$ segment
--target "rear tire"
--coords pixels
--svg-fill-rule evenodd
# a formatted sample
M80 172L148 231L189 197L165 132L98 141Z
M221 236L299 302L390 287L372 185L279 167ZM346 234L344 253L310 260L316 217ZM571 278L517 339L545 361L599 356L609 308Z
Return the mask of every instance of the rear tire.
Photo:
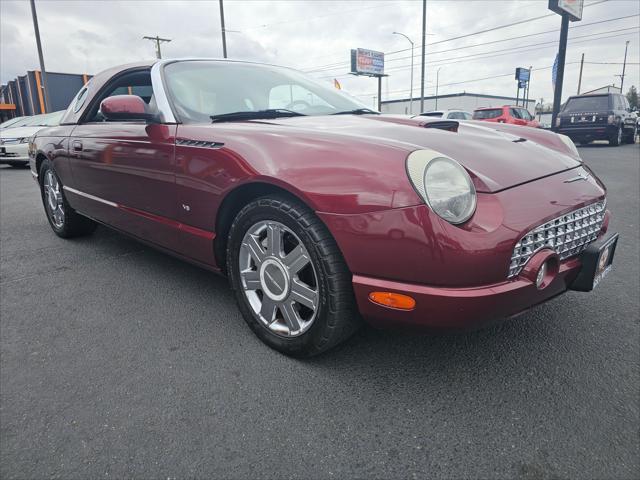
M622 143L623 137L622 133L623 133L621 125L617 130L615 134L609 139L609 145L612 146L618 146Z
M624 143L629 144L635 144L636 142L637 133L636 129L634 129L631 134L627 135L624 140Z
M97 225L94 221L77 213L69 204L65 196L62 184L55 171L51 162L46 158L42 163L39 174L39 180L42 200L46 215L50 225L55 234L62 238L70 238L82 236L90 234L96 229Z
M227 267L230 283L244 319L257 336L270 347L284 354L297 357L307 357L319 354L341 343L356 331L361 322L356 306L352 286L352 277L334 239L326 227L312 210L299 202L283 196L271 196L257 199L244 207L237 215L230 229L227 250ZM299 292L308 292L301 302ZM291 261L296 257L303 259Z

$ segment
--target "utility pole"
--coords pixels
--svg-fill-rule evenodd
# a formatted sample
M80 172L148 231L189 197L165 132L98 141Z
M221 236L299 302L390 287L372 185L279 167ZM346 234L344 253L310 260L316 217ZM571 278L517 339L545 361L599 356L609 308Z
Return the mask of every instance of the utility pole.
M563 83L565 61L568 32L569 17L567 13L562 13L561 27L558 57L558 64L554 97L552 115L552 129L556 129L556 119L560 109Z
M41 72L42 80L42 85L45 107L46 112L41 112L43 113L50 112L51 110L50 98L49 94L47 78L43 56L42 48L37 17L36 9L34 0L30 0L33 21L35 34L38 53Z
M424 112L424 96L425 74L425 57L426 35L426 0L423 0L422 30L422 34L421 73L421 86L420 93L421 91L420 108L420 113Z
M577 94L580 95L581 85L583 71L584 57L584 53L582 53L580 65L579 79L578 83Z
M147 36L141 37L144 39L150 40L156 43L156 56L157 60L162 58L161 53L160 43L165 42L171 42L171 39L162 38L158 36L153 37Z
M219 0L220 15L221 31L222 35L223 57L223 58L227 59L226 33L225 26L224 13L223 0Z
M626 65L627 53L629 42L630 41L626 41L625 48L625 53L624 57L623 68L621 78L621 84L620 89L621 93L625 93L623 92L623 88L625 73Z
M438 67L436 74L436 83L435 102L435 110L437 110L438 106L438 101L439 81L439 72L442 67Z
M398 32L392 32L395 34L400 35L404 37L410 42L411 46L411 66L410 89L410 102L409 113L412 114L413 112L413 90L414 68L414 42L406 35L402 33Z

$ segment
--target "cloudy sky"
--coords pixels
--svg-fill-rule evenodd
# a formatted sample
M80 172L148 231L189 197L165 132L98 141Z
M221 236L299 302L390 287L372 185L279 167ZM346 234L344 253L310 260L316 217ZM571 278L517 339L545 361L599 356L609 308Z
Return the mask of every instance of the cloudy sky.
M225 0L225 15L227 39L229 57L274 63L301 69L326 82L337 79L345 89L373 106L376 84L374 79L349 75L349 50L358 47L386 52L386 71L390 76L383 81L383 99L409 98L411 54L409 41L391 32L397 31L407 34L415 43L415 96L419 93L422 2L409 0L386 1L382 0L305 1ZM428 95L435 94L436 72L439 68L439 94L467 92L514 96L516 87L513 75L515 67L533 67L531 97L552 100L551 69L557 49L561 18L547 10L547 0L470 1L466 0L427 0L427 76L425 90ZM163 57L222 57L218 0L178 1L80 1L36 0L46 66L49 71L93 74L113 65L154 57L154 44L140 37L149 35L171 38L173 42L162 44ZM615 83L619 85L626 40L629 41L625 86L640 85L640 0L585 0L583 21L571 24L564 89L565 96L576 93L581 53L585 54L582 91ZM0 0L0 79L3 83L39 66L29 3L23 0Z

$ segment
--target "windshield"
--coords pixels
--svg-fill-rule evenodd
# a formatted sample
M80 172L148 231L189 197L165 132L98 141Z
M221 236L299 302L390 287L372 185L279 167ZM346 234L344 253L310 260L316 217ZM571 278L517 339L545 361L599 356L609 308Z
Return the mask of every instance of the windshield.
M0 128L7 128L23 120L25 118L23 117L18 117L6 121L2 123L0 123Z
M32 117L32 121L26 126L54 126L59 125L64 111L53 112L53 113L38 115Z
M211 122L210 116L239 112L252 112L271 109L284 109L305 115L326 115L366 108L363 104L336 89L329 84L325 85L299 72L286 68L255 64L211 61L182 61L168 64L164 70L168 91L180 120L186 123L196 123Z
M600 96L590 96L570 98L562 112L570 113L591 112L600 112L609 110L609 99L607 95L602 95Z
M442 117L443 113L444 112L438 111L434 111L432 112L428 112L420 114L420 116L435 117Z
M486 109L484 110L478 110L474 111L473 115L473 119L490 119L500 117L502 114L502 109Z

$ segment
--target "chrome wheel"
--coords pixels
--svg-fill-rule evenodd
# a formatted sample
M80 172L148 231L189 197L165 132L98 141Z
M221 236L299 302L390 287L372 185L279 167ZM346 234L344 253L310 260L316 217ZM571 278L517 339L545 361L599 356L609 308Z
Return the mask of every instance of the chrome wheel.
M250 227L245 234L240 247L239 256L239 270L242 289L251 308L260 321L274 333L287 337L299 336L309 329L316 317L319 303L318 279L308 251L299 238L293 231L281 223L274 221L261 221Z
M63 227L65 218L64 212L63 199L60 184L52 170L48 169L45 174L43 189L45 197L45 203L51 221L55 227L59 229Z

